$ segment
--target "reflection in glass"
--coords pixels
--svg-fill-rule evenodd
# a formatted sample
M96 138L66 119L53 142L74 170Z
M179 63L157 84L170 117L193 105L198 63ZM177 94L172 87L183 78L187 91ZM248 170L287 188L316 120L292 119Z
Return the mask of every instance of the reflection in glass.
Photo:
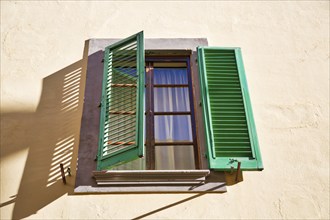
M185 68L154 68L154 84L188 84L187 71L187 69Z
M170 115L172 116L166 115L168 116L155 116L155 141L158 142L163 142L184 141L192 141L191 120L191 119L190 115Z
M188 88L154 88L154 106L155 112L163 112L190 111L189 95L189 91Z
M175 146L156 146L155 153L155 157L156 167L154 167L158 170L170 170L191 169L195 169L194 152L193 146L191 145L177 145Z

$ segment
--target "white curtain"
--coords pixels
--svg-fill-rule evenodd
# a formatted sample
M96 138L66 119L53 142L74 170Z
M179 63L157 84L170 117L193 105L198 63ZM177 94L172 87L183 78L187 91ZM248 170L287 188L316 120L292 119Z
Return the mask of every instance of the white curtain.
M189 115L173 115L169 116L157 115L155 118L155 142L169 142L169 145L163 146L156 146L156 159L156 169L194 169L194 157L193 146L175 145L171 145L170 142L177 141L192 141L191 116ZM154 90L154 108L155 112L185 112L190 111L189 92L188 87L179 87L173 88L156 87ZM187 72L186 68L154 68L154 84L188 84Z

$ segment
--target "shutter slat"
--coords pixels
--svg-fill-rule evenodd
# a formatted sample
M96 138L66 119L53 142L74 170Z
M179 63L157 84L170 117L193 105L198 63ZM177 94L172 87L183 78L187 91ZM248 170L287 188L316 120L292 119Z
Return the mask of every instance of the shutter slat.
M251 106L248 95L243 92L247 87L243 68L240 57L240 50L236 48L221 48L203 47L198 49L198 61L201 85L201 89L203 102L204 118L206 130L207 145L210 168L221 170L228 170L231 168L233 161L242 161L241 169L263 170L252 114Z
M97 170L107 169L119 163L135 159L143 155L143 101L144 79L144 55L143 32L139 33L107 47L105 50L104 63L104 71L100 126L100 132Z

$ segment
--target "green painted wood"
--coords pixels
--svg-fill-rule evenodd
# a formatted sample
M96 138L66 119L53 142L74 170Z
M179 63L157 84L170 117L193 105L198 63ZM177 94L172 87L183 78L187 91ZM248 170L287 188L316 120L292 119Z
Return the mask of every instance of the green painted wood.
M104 59L104 68L103 83L101 103L100 128L99 143L97 161L97 170L102 170L110 168L112 166L133 160L143 156L144 152L143 141L144 119L143 109L144 97L144 42L143 31L116 43L105 48Z
M205 129L208 161L211 169L220 170L231 170L231 167L237 168L237 162L241 162L241 170L262 170L263 167L251 105L240 48L199 47L198 48L198 62L201 90L202 104L204 115Z

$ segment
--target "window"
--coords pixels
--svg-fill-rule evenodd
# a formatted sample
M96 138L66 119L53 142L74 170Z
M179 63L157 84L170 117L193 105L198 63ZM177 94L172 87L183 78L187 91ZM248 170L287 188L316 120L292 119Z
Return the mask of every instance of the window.
M190 64L190 57L147 57L146 74L146 128L146 161L148 169L165 170L194 169L199 168L198 149L196 138L195 120L193 98Z
M98 186L122 183L123 178L129 184L133 178L140 182L149 178L154 179L157 174L157 180L163 179L176 181L185 179L184 183L207 184L220 180L205 181L205 176L220 171L232 170L240 162L242 170L263 170L262 165L241 55L239 48L220 48L208 47L204 44L195 43L203 40L198 39L190 45L186 47L187 42L180 40L174 43L167 39L148 40L147 51L144 47L143 31L135 35L106 47L104 54L104 69L99 132L100 136L97 158L97 171L93 174L97 180ZM88 162L79 156L78 175L83 176L84 169L93 170L91 165L83 165ZM80 145L85 145L85 150L95 138L95 131L92 140L87 140L82 133ZM82 120L82 130L89 134L88 126L83 124L86 120ZM119 182L108 182L106 178L120 178ZM170 45L177 44L178 48L161 46L166 44ZM85 102L84 107L85 115L89 116L87 107ZM202 191L211 189L206 187L197 189ZM183 189L187 191L196 189L190 187ZM120 170L126 172L115 172L110 170ZM85 158L91 156L81 153ZM89 91L86 83L86 90L85 94ZM167 181L159 181L161 185ZM126 177L127 172L132 178ZM99 53L98 58L104 53ZM165 189L159 191L169 191Z
M196 141L195 117L193 113L194 105L193 105L189 58L148 58L144 75L144 61L143 32L138 34L106 48L105 55L102 108L100 127L100 141L98 159L98 166L99 170L143 156L144 149L143 138L144 124L147 125L146 133L147 169L189 169L199 168L199 163L198 147ZM204 116L208 160L211 169L222 170L229 170L233 163L242 162L241 169L245 170L262 169L261 161L247 87L239 48L198 48L198 59ZM147 78L146 88L147 102L146 108L147 122L143 122L144 83Z

